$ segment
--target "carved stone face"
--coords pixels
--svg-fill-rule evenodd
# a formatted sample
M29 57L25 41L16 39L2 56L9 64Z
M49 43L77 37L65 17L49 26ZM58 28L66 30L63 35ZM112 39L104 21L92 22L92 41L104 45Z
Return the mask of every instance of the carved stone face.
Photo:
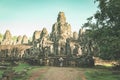
M22 36L18 36L17 39L17 44L21 44L22 40Z
M78 33L77 32L73 32L73 39L77 40L78 38Z
M46 28L43 28L42 33L41 31L40 37L41 39L45 37L47 38L48 36L48 32Z
M33 39L34 38L33 40L35 40L40 38L40 35L41 31L35 31L33 35Z
M4 39L8 40L11 40L12 38L12 36L9 30L8 30L5 32Z
M66 19L64 13L65 12L59 12L57 20L58 23L65 24L66 23Z
M28 39L26 35L24 35L22 41L23 44L27 44L28 43Z

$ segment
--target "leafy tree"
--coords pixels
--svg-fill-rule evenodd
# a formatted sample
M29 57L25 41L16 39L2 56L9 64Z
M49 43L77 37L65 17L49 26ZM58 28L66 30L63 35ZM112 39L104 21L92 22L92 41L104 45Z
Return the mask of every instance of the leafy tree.
M88 30L89 28L89 32L85 35L88 35L94 42L94 44L97 44L96 47L98 49L98 53L94 54L104 59L109 59L107 60L115 59L113 60L118 59L120 58L120 1L118 0L94 0L96 1L100 4L98 6L99 10L95 13L95 15L87 19L88 21L89 22L85 23L83 27L87 27ZM93 23L92 19L93 21L94 18L96 21L97 22Z

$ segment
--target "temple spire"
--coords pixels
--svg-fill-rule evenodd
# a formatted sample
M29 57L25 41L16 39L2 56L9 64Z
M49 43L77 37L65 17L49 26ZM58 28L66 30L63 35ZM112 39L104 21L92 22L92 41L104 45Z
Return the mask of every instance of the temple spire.
M66 18L64 12L59 12L57 20L58 23L65 24L66 22Z

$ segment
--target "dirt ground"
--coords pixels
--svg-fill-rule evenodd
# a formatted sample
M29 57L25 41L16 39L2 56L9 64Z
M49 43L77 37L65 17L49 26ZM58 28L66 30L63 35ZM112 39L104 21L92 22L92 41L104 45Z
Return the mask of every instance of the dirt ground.
M78 70L77 68L73 68L59 67L48 67L50 68L46 68L38 70L32 73L31 78L30 76L29 80L86 80L84 73L84 70Z

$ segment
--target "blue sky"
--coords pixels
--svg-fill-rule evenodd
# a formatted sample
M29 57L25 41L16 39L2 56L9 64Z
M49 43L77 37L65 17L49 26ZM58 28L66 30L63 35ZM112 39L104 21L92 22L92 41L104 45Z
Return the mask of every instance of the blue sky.
M43 27L46 27L49 32L51 32L52 26L56 21L57 19L58 13L61 11L65 12L66 19L69 24L71 24L72 30L72 31L76 31L78 32L81 26L85 23L87 18L93 15L97 10L97 6L98 5L94 4L94 0L0 0L0 33L5 33L6 29L10 30L12 34L18 36L18 35L22 35L26 34L28 36L32 36L34 31L37 30L42 30Z

